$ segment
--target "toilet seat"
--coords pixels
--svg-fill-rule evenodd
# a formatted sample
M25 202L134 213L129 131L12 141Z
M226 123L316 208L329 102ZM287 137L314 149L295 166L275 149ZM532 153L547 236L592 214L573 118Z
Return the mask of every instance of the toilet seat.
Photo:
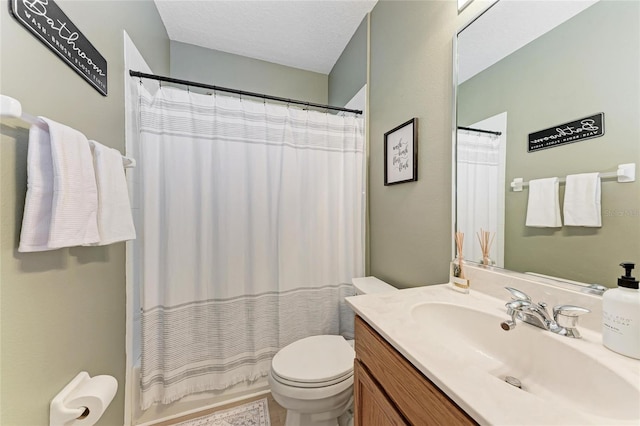
M279 403L288 410L290 407L282 401L281 397L302 401L320 401L327 398L332 398L345 392L352 394L353 390L354 377L353 374L342 381L334 384L315 387L310 387L292 386L280 382L273 374L273 369L268 372L268 380L271 392Z
M295 381L287 379L280 377L272 368L271 373L272 378L282 384L294 387L301 388L318 388L330 386L336 384L353 377L353 371L348 372L343 376L330 380L323 382L313 382Z
M342 336L324 335L318 335L305 338L292 343L280 350L273 358L271 368L272 378L285 385L301 388L316 388L334 385L350 378L353 374L353 364L355 357L355 352L349 343Z

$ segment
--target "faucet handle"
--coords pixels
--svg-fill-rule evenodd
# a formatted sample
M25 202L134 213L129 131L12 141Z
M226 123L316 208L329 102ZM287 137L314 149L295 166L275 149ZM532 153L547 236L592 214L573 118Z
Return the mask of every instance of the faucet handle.
M582 307L571 305L558 305L553 308L553 315L556 322L559 326L566 328L568 333L573 337L579 338L580 335L576 327L580 316L587 313L591 312L590 310Z
M531 301L531 299L528 295L521 291L517 289L509 287L505 287L505 289L509 291L511 293L512 299L512 300L516 300Z
M505 306L509 311L508 312L509 315L511 311L516 310L523 308L525 308L532 305L532 302L531 302L527 300L513 300L506 303Z
M577 306L571 305L558 305L553 308L553 312L554 316L561 315L569 317L577 317L584 314L592 312L589 309Z

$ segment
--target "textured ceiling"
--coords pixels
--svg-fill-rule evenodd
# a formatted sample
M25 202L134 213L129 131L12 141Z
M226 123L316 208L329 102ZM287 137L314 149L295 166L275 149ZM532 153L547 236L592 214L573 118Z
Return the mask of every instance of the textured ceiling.
M458 84L463 82L507 56L597 2L599 0L536 0L501 0L468 27L461 32L458 37Z
M365 16L374 7L377 0L352 0L348 1L330 0L319 1L309 0L272 1L268 0L155 0L159 12L171 40L177 41L311 71L328 74Z

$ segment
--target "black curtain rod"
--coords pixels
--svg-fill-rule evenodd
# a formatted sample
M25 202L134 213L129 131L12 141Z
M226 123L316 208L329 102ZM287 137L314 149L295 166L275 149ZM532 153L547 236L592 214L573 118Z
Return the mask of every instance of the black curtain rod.
M130 77L136 77L161 81L187 86L196 87L242 95L283 102L290 104L295 104L322 109L333 110L352 113L360 115L362 114L362 110L358 110L319 104L308 102L290 99L274 96L252 92L228 88L190 81L177 79L169 77L149 74L131 70L129 71Z
M462 127L460 126L456 128L460 130L462 130L473 131L481 133L493 134L494 135L500 136L502 133L502 132L486 130L473 128L467 127Z

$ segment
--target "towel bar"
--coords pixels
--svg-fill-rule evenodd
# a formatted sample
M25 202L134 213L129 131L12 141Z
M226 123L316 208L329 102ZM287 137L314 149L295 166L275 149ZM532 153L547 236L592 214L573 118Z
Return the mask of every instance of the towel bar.
M11 97L4 95L0 95L0 117L16 118L26 122L32 125L43 126L43 122L37 118L37 117L23 112L21 104L19 101ZM123 168L132 168L136 167L136 160L130 157L123 156Z
M636 163L619 164L616 171L608 172L600 172L600 178L617 178L617 182L624 183L634 182L635 180ZM529 185L529 181L523 181L523 178L514 178L510 185L514 192L518 192L522 191L524 187ZM564 183L567 178L559 178L559 183Z

